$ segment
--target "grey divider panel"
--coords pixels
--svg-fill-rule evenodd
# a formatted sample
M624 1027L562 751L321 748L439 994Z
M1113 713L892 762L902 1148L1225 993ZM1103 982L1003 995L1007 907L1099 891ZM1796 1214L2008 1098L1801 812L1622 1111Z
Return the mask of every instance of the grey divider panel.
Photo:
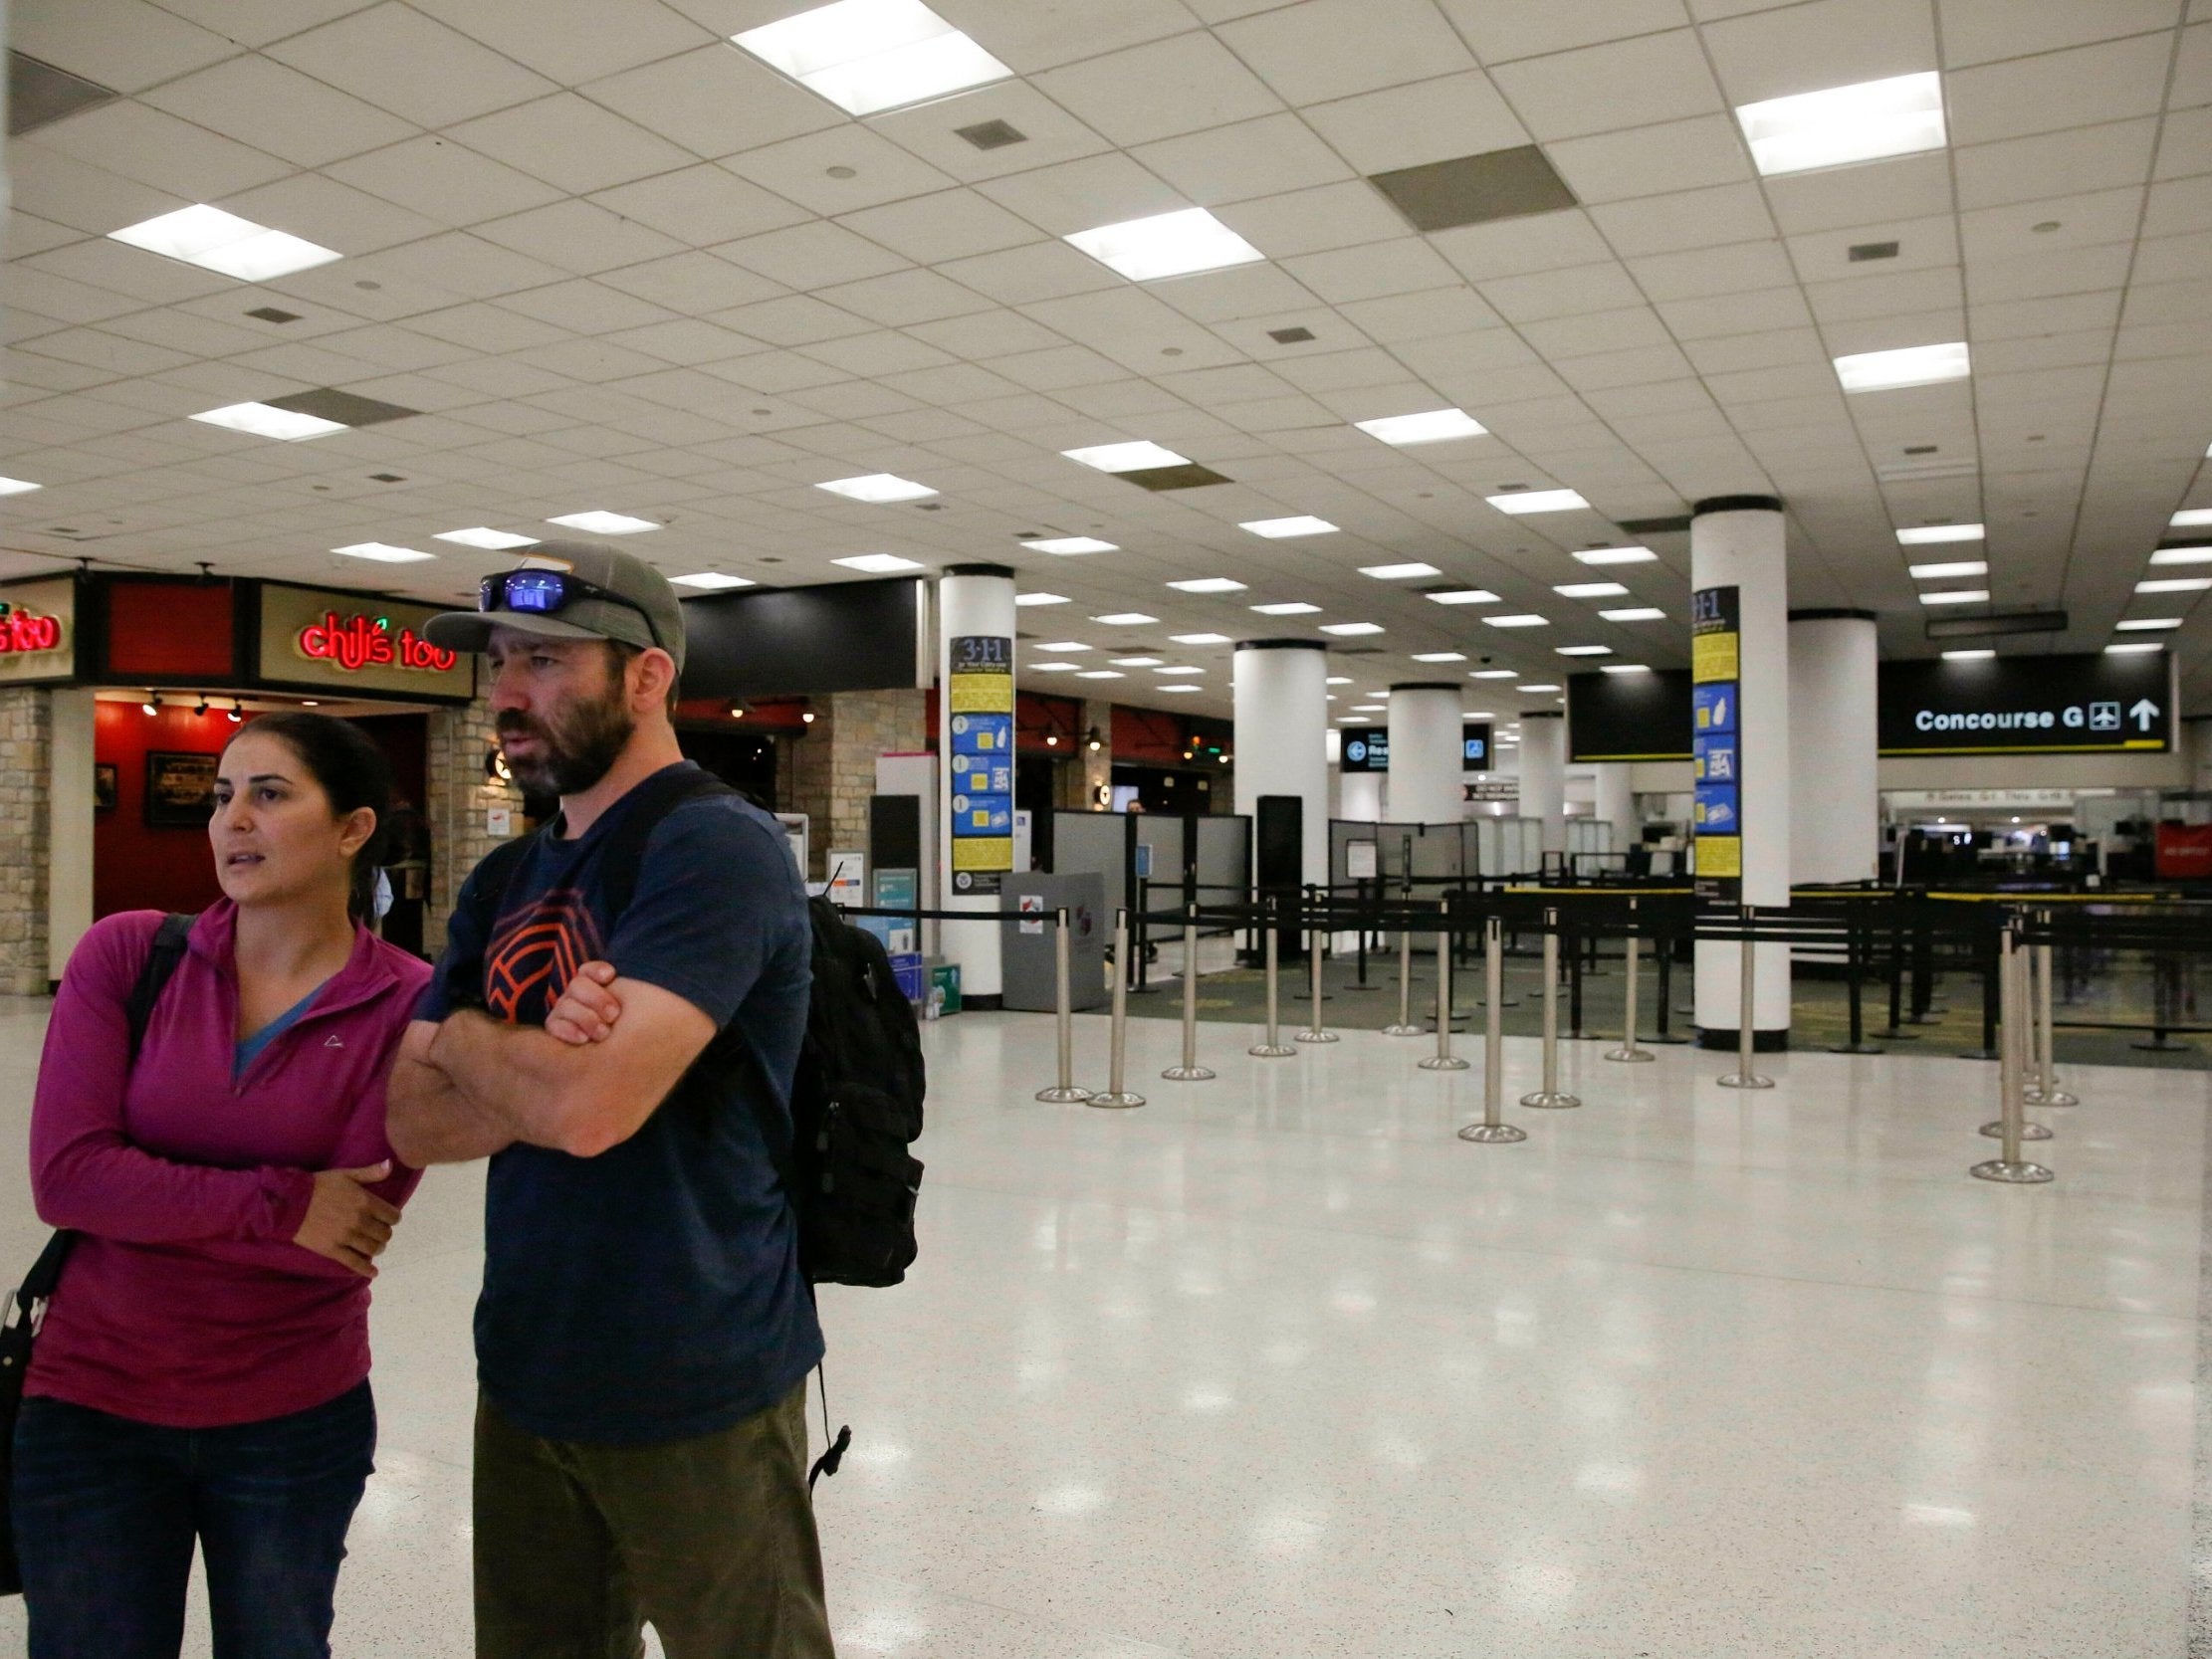
M1075 1009L1094 1008L1107 1001L1103 949L1112 925L1103 904L1104 881L1095 873L1049 875L1023 873L1006 876L1002 890L1002 908L1006 912L1001 940L1003 1007L1016 1010L1047 1011L1056 1009L1055 910L1063 906L1070 910L1070 1006ZM1038 907L1032 915L1020 914L1024 897Z
M1150 849L1151 857L1147 904L1153 909L1182 904L1186 857L1186 819L1180 815L1140 813L1133 815L1137 846Z
M1242 815L1200 815L1194 820L1197 840L1196 866L1202 904L1226 904L1248 895L1251 885L1251 819Z
M1088 873L1099 875L1103 882L1102 904L1108 920L1116 909L1133 904L1125 882L1128 857L1128 814L1059 810L1054 813L1053 874L1064 875Z

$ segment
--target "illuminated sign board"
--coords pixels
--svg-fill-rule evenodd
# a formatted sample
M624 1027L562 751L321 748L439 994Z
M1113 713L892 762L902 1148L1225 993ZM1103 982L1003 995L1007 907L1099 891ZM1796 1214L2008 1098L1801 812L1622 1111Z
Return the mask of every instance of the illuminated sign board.
M358 613L342 616L332 610L320 621L302 629L294 644L300 655L314 661L335 664L342 672L357 673L365 668L394 665L403 669L446 674L458 666L458 653L434 646L405 626L394 631L389 617Z
M76 581L64 576L0 588L0 684L71 678L75 668Z
M2165 752L2171 745L2173 711L2169 655L2163 651L2109 656L2102 654L2027 655L1971 660L1883 664L1879 682L1878 744L1880 754Z
M476 657L432 645L423 632L436 607L356 592L262 583L259 592L256 680L261 684L356 695L421 699L428 701L468 701L476 691Z

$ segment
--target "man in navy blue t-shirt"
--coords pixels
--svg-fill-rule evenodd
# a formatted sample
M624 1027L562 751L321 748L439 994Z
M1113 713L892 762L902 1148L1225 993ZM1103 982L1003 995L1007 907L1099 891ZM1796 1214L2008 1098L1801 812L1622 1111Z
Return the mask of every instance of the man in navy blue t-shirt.
M405 1039L389 1093L392 1145L412 1165L488 1156L485 1281L476 1316L480 1393L476 1439L475 1541L478 1653L488 1659L632 1653L648 1620L671 1657L829 1655L819 1554L807 1493L803 1381L823 1349L776 1164L789 1140L788 1096L807 1017L810 935L800 880L775 821L731 793L668 800L686 779L668 710L684 652L681 609L666 579L632 556L588 543L547 543L522 568L486 580L480 611L433 618L433 642L487 653L496 725L511 768L525 784L559 795L561 814L527 846L472 875L454 907L445 954Z

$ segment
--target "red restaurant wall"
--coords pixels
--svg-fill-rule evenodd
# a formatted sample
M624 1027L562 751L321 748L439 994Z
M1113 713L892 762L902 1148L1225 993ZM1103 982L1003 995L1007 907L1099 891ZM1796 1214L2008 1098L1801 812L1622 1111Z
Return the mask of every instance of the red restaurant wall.
M233 677L233 594L229 583L115 581L109 585L109 662L112 675L127 682L131 675L205 680L211 688L229 684Z
M96 918L129 910L196 912L221 898L205 828L148 828L144 821L145 757L149 751L218 753L236 728L222 711L196 716L190 708L165 705L149 717L136 705L104 701L96 704L96 763L116 766L117 804L95 814L94 906Z

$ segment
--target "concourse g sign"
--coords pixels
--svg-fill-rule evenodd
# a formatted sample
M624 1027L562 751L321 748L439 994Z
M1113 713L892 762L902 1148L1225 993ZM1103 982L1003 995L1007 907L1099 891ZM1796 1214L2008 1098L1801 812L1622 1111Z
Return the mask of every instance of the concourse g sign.
M1883 755L1938 754L2162 752L2170 748L2173 713L2168 654L2157 652L2117 656L2090 654L1884 664L1879 678L1879 750Z

